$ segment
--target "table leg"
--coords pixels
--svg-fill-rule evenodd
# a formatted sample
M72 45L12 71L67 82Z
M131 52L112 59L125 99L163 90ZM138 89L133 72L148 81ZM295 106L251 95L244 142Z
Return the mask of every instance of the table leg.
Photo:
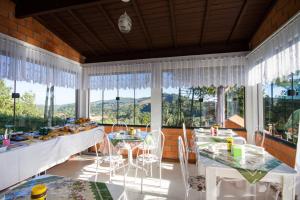
M126 148L128 152L128 169L124 178L124 182L128 174L131 167L138 168L136 169L141 169L142 171L141 189L141 193L142 191L143 177L143 173L144 171L146 175L147 171L146 169L135 164L133 161L132 149L130 145L129 144Z
M290 175L286 175L284 176L283 177L283 184L282 199L285 200L294 200L295 198L295 177Z
M216 176L216 172L215 168L207 167L206 168L206 199L209 200L217 200L217 191Z

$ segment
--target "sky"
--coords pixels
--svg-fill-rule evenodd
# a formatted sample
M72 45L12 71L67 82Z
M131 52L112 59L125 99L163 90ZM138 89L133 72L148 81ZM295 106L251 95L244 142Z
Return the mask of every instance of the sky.
M25 92L31 92L35 94L35 103L38 105L43 105L45 104L46 92L47 88L46 85L43 85L35 83L31 83L23 81L17 81L16 88L16 93L20 93L21 97ZM55 87L54 94L55 92L55 97L54 102L55 100L55 105L60 105L72 103L75 103L75 89L59 87ZM4 79L6 86L10 87L12 92L13 92L13 90L14 82L10 80Z

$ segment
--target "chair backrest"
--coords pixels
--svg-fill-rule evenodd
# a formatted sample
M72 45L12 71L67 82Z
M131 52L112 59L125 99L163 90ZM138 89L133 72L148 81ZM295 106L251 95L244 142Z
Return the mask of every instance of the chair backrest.
M180 135L178 138L178 154L180 162L181 169L183 180L183 182L186 190L188 187L188 179L189 175L187 161L185 149L182 138Z
M144 148L151 147L151 152L146 152L148 153L155 154L161 161L162 157L164 148L165 137L163 132L155 130L156 131L153 131L149 132L145 139L144 144Z
M111 156L112 155L112 151L111 144L108 134L105 136L108 152L108 155Z
M151 123L148 123L146 126L146 127L145 131L148 132L148 128L150 128ZM150 130L149 129L149 131L150 131Z
M189 146L187 138L186 127L184 122L183 124L183 134L184 144L186 151L187 154L188 152Z
M118 132L119 131L121 127L121 130L128 131L128 128L126 123L121 122L119 123L115 123L112 125L111 132L114 132L115 131L115 127L118 127L119 128Z

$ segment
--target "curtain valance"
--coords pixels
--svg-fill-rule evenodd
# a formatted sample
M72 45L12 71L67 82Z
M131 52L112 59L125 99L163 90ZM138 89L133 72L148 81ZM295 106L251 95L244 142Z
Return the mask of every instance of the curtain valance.
M260 46L252 52L247 56L248 74L249 72L248 83L249 85L253 85L266 82L272 81L277 78L283 77L295 72L300 69L300 15L299 13L293 18L277 32L273 35Z
M0 78L4 78L12 80L32 82L36 83L45 84L51 84L60 87L64 87L79 88L81 80L81 64L34 46L3 34L0 34Z
M184 86L188 87L197 86L204 86L235 85L244 85L247 76L245 73L245 52L241 52L237 53L217 54L195 56L173 57L169 58L151 59L102 63L84 64L83 66L85 87L92 89L132 88L150 87L154 88L159 86L168 87L180 87ZM123 77L121 84L117 77ZM125 72L126 76L122 76Z

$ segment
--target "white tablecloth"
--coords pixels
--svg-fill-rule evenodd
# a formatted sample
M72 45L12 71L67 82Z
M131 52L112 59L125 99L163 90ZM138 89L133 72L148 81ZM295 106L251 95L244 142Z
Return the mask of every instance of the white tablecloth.
M86 131L81 132L77 134L71 135L61 136L47 141L43 141L31 144L31 145L10 150L6 152L0 153L0 191L8 187L33 176L52 167L65 161L71 156L75 154L83 151L99 142L103 140L104 131L103 127L99 127L94 129Z

